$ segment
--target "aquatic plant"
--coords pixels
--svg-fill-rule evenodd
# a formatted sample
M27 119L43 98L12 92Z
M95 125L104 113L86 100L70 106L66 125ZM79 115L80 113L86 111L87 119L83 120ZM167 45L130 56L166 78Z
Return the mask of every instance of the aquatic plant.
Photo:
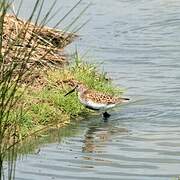
M17 17L20 11L23 1L20 1L20 4L16 12L13 11L12 5L13 1L3 0L0 3L0 174L0 179L14 179L14 175L16 152L17 150L15 144L17 144L22 138L19 133L21 130L21 125L24 121L24 114L29 113L24 111L24 104L20 102L22 102L23 96L30 83L25 83L28 79L34 72L35 68L38 63L42 64L42 60L52 52L52 48L56 48L53 42L54 35L49 37L48 39L42 38L44 33L44 26L54 17L53 9L56 3L56 0L52 2L52 4L49 8L43 19L40 20L42 9L44 4L44 0L36 0L33 8L28 20L23 22ZM55 28L80 4L81 0L75 4L73 8L68 11L66 15L56 23ZM32 61L32 58L40 48L44 45L46 46L46 51L38 56L35 61ZM5 176L2 162L6 159L7 165L7 172ZM66 40L72 37L67 36L62 43L57 45L60 47L64 46ZM35 23L32 26L32 20ZM8 14L9 13L13 14L13 16ZM11 19L11 21L8 21L8 18ZM76 22L77 18L73 21Z

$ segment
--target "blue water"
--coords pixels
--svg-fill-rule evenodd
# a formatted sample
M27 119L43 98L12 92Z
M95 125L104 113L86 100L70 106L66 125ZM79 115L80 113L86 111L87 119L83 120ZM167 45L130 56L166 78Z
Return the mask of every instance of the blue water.
M126 89L125 95L131 98L132 102L111 112L112 116L108 122L103 122L100 116L89 117L72 130L77 131L75 136L42 146L39 153L28 155L22 160L17 161L17 167L16 180L23 180L57 179L78 180L167 180L176 179L180 174L180 62L180 1L176 0L141 0L137 1L133 0L114 0L108 1L96 0L92 0L89 8L78 23L80 23L90 19L90 22L82 29L78 33L82 36L66 49L71 52L77 47L82 54L88 51L86 57L89 61L97 64L101 70L106 71L116 85ZM71 0L66 1L58 1L56 8L63 6L62 14L78 1ZM33 1L27 1L20 15L25 17L27 12ZM78 13L79 9L83 9L89 2L83 1L78 10L73 13ZM55 17L50 24L56 21L59 17ZM47 9L49 2L45 0ZM61 25L64 26L71 18Z

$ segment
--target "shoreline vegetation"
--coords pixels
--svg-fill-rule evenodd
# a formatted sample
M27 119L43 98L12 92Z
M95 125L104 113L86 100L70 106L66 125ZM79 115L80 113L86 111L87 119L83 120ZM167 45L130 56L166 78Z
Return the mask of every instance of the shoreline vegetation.
M72 59L72 63L68 64L67 58L64 54L63 48L73 41L77 35L70 33L65 33L55 29L47 27L40 27L30 22L27 29L25 29L26 34L24 36L23 32L27 22L20 19L12 15L6 14L4 21L4 36L2 52L5 53L5 49L8 44L8 39L15 39L17 35L16 32L22 32L19 37L21 44L13 44L13 45L7 54L7 62L3 65L8 66L9 61L13 60L15 52L19 52L19 49L23 49L23 53L18 55L16 58L16 62L21 64L25 57L24 52L28 51L28 52L32 51L34 44L38 44L29 55L28 61L25 63L23 68L27 69L26 76L21 79L20 84L15 93L20 97L16 103L9 112L8 117L7 129L16 123L16 135L18 138L18 142L22 140L25 136L30 136L39 131L51 126L62 127L68 124L73 120L81 119L86 115L92 112L81 105L78 100L76 94L66 97L63 95L78 83L82 83L89 87L89 88L108 93L112 95L121 95L122 90L113 86L111 81L107 78L105 73L99 73L95 65L89 64L82 60L76 52ZM37 39L35 39L29 43L29 39L35 35ZM29 67L33 67L33 71L29 68ZM12 79L14 82L14 77Z
M77 120L81 119L87 115L93 113L93 111L89 110L79 103L76 93L74 93L69 96L65 97L64 95L70 90L78 83L86 84L89 88L93 89L113 95L121 95L122 91L112 85L111 80L107 79L106 75L102 73L98 73L96 66L84 62L80 60L77 55L73 60L77 61L71 65L66 66L62 69L46 70L46 72L41 72L38 77L37 81L32 85L27 88L21 100L21 104L23 104L23 108L24 112L21 115L21 131L22 135L28 135L25 133L31 134L30 128L32 131L41 129L46 126L62 127L71 123L71 121ZM21 90L24 91L24 89Z
M60 128L70 125L74 121L78 121L82 119L87 115L93 113L80 104L75 93L67 97L63 96L78 83L82 83L90 88L113 95L122 95L122 90L112 85L111 80L107 78L105 73L99 71L95 65L87 63L75 52L70 64L64 52L64 48L77 37L76 33L65 32L61 31L56 28L50 28L46 26L51 11L52 11L54 4L50 8L45 17L39 23L39 19L44 1L37 0L31 15L29 19L25 21L17 17L17 14L9 14L9 9L11 5L4 0L0 4L0 91L0 155L1 179L4 173L3 168L3 161L6 160L11 163L8 166L8 179L13 179L13 172L18 149L16 145L25 139L36 135L40 135L43 131L51 127ZM57 25L77 7L81 2L81 0L57 23ZM72 22L73 24L87 8L87 5ZM34 19L34 14L38 15Z

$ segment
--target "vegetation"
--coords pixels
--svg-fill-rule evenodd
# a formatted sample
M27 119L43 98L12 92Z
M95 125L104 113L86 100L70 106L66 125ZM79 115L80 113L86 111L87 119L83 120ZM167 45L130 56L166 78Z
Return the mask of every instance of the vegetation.
M45 27L48 21L52 18L51 14L56 1L52 4L44 18L40 21L40 17L44 0L36 0L32 13L27 21L23 21L18 18L20 7L13 16L7 13L11 8L11 1L3 0L0 3L0 174L0 179L5 179L3 168L3 161L6 159L8 163L7 179L14 179L15 160L17 153L16 145L22 140L44 129L54 125L61 127L73 120L83 116L90 112L81 105L78 100L76 93L64 98L64 94L74 86L78 82L84 83L90 88L113 94L118 94L122 92L118 89L114 88L111 83L104 74L97 73L95 66L82 62L77 53L74 59L74 64L62 68L62 64L64 58L59 57L59 51L70 42L74 36L74 33L69 33L61 32ZM55 26L56 28L60 23L82 1L80 0ZM81 15L85 11L86 7L72 22L68 27L72 27L72 25ZM81 26L74 29L75 32L83 26Z
M31 128L33 131L48 125L53 125L62 126L68 123L75 118L78 119L89 113L94 112L87 109L82 105L78 101L76 93L74 93L68 96L64 96L68 91L74 87L76 83L83 83L88 87L99 91L114 95L119 95L123 92L120 89L113 87L111 81L107 79L106 75L102 73L97 73L96 66L92 65L86 63L81 61L78 55L76 54L75 58L75 63L62 69L47 70L39 75L40 79L32 86L28 87L23 96L20 103L23 104L23 111L21 114L21 125L20 129L23 136L32 133ZM22 88L21 91L25 91Z
M3 0L0 3L0 179L14 179L14 171L16 154L17 154L16 144L21 141L23 133L27 135L27 131L32 127L31 122L31 116L27 117L28 109L24 109L27 104L24 97L26 94L26 89L31 86L36 78L34 73L41 70L45 71L46 69L54 67L58 64L62 64L64 57L62 58L58 56L60 49L68 44L71 40L73 33L69 34L65 32L61 32L61 36L59 31L45 27L46 24L56 15L53 11L57 0L53 1L44 17L40 19L44 2L44 0L36 0L31 13L27 21L22 21L17 17L20 11L23 1L20 1L20 5L15 13L11 5L12 5L13 1ZM80 4L81 0L62 17L53 28L55 28ZM72 18L73 21L69 27L71 27L77 21L84 10L76 17ZM6 167L7 171L4 176L3 161L5 160L8 162ZM74 33L82 26L74 28ZM21 127L29 127L26 129ZM11 12L11 15L7 14ZM70 30L67 27L66 30Z

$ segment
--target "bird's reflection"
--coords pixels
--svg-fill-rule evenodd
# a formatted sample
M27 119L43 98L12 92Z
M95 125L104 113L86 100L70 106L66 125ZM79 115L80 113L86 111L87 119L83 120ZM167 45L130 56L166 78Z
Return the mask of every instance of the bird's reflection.
M92 123L88 128L87 132L85 133L84 144L82 148L82 152L87 153L101 153L105 151L106 144L110 141L111 141L112 137L120 135L127 134L128 132L128 130L126 128L120 127L115 126L112 122L107 122L99 121L101 122Z

